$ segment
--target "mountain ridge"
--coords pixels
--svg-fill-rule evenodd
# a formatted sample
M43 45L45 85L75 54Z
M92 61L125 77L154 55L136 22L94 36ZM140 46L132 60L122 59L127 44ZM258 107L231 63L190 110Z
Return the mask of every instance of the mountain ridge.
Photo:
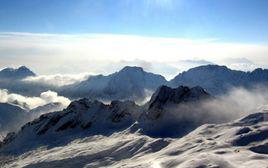
M64 96L73 99L81 98L85 97L93 100L98 99L103 101L122 100L133 100L140 104L147 98L151 96L152 94L159 86L164 85L175 88L180 85L184 85L192 87L196 86L200 86L213 95L220 95L226 93L232 89L238 87L242 87L247 89L251 89L257 86L268 87L268 70L266 69L258 68L250 72L239 71L230 69L226 66L212 65L205 65L189 69L179 74L172 79L168 81L162 76L160 75L144 71L143 68L134 66L126 66L119 71L108 75L97 75L88 77L86 80L65 86L59 87L46 86L45 84L29 83L18 80L15 82L7 82L0 79L0 87L8 89L11 92L22 94L28 96L39 96L42 91L53 90Z
M121 130L126 130L137 131L143 134L163 137L176 136L180 136L185 134L194 128L205 122L196 123L198 124L183 128L178 127L178 130L167 131L167 134L163 135L152 134L152 132L147 130L153 128L153 132L160 132L160 129L169 129L170 125L168 120L164 120L164 125L160 117L154 118L149 117L150 113L161 112L161 116L165 116L169 115L168 110L170 103L177 106L186 103L193 103L196 101L201 101L211 97L202 88L198 87L190 88L183 86L173 89L169 88L171 92L164 93L168 86L163 86L157 89L161 91L155 93L153 98L155 101L149 103L153 104L151 108L146 106L139 106L131 101L113 101L109 104L105 104L97 100L91 101L85 98L74 101L65 109L61 111L44 114L38 118L22 126L20 131L10 138L15 139L14 143L19 141L22 142L35 141L35 143L39 142L44 145L51 141L47 140L43 141L44 139L53 137L57 139L61 137L67 137L67 143L69 141L68 137L75 137L79 134L84 136L89 135L108 135ZM151 121L162 125L155 130ZM6 142L11 143L11 146L15 146L12 141L7 138L3 141ZM162 96L167 97L167 101L162 101ZM25 147L25 149L35 147L32 143L31 146ZM161 106L155 105L157 101L163 105ZM174 113L181 113L184 111L177 111ZM180 119L174 121L181 121L185 118ZM158 101L158 96L161 99Z
M146 94L146 90L150 91L155 89L161 85L167 83L166 79L163 76L148 72L144 71L141 67L133 67L127 66L119 71L106 76L101 75L93 76L89 77L88 79L77 84L71 85L63 89L62 94L67 96L71 95L75 97L85 97L94 99L96 98L112 100L116 99L123 100L127 99L132 100L136 100L143 99L147 96ZM68 93L68 90L72 90L71 93Z

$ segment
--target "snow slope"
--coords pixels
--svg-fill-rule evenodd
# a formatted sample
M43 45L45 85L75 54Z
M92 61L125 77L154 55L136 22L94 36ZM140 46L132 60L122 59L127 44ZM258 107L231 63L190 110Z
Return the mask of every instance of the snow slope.
M154 167L173 168L171 167L190 168L210 167L217 168L246 168L250 167L259 168L266 168L268 164L267 143L268 113L256 113L235 122L224 124L206 124L198 128L189 134L179 139L163 138L153 138L137 133L132 133L128 130L115 133L109 136L98 135L77 139L71 142L66 145L53 148L45 147L33 150L18 157L5 156L1 156L2 167L25 167L29 168L34 167L44 168L53 167L129 167L142 167L140 168Z

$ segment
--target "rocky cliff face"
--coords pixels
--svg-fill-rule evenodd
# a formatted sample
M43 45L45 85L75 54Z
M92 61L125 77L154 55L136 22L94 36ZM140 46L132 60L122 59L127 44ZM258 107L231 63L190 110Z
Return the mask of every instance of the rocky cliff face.
M147 111L141 115L140 119L140 123L144 131L148 134L154 136L179 136L183 135L194 128L204 123L208 122L208 120L197 121L196 116L206 115L206 114L198 110L198 106L201 102L213 98L205 90L200 87L195 87L191 88L184 86L180 86L177 88L170 88L166 86L161 86L153 95L147 106Z

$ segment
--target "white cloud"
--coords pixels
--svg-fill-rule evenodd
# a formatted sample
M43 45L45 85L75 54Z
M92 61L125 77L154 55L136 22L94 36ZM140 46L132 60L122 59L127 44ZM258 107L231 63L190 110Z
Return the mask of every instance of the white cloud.
M223 61L226 65L232 69L246 71L251 71L259 67L257 66L259 65L257 65L253 62L250 60L246 58L226 58L228 59L224 59Z
M68 106L70 102L71 101L67 98L62 96L60 96L55 92L51 91L47 91L40 94L40 97L28 97L17 94L7 92L9 91L5 89L0 89L0 102L4 103L8 103L17 104L23 107L27 107L27 108L31 109L50 103L55 102L59 102L63 104L64 106Z
M100 34L61 35L55 34L11 33L0 33L0 53L1 61L0 66L4 67L13 65L25 65L33 68L33 70L42 74L63 73L77 73L90 72L98 74L104 71L101 67L117 67L111 69L118 69L118 65L113 63L123 61L130 61L140 60L152 63L158 62L175 67L170 64L182 60L191 60L195 59L200 60L205 59L217 64L225 64L224 59L233 58L246 58L253 61L259 67L268 67L268 45L252 44L234 43L222 42L217 39L193 39L173 38L147 37L132 35ZM109 73L107 69L105 74ZM180 69L178 66L174 68Z
M49 85L58 87L67 85L77 83L75 82L80 82L87 79L91 74L86 73L82 73L80 74L75 74L77 75L69 74L63 74L65 75L60 74L52 75L43 75L31 77L28 77L22 80L25 82L41 84Z

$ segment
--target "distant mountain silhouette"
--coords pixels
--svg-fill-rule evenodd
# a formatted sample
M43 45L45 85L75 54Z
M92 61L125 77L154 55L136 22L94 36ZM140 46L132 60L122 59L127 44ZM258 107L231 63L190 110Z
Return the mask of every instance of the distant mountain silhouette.
M31 76L36 76L36 74L26 67L24 66L22 66L16 69L12 68L6 68L0 71L0 79L20 79L25 78Z
M200 66L181 73L169 82L169 86L176 87L180 85L186 85L191 87L196 86L200 86L205 89L210 93L214 95L218 94L222 94L234 87L241 87L250 88L259 85L268 86L268 69L257 69L251 72L246 72L228 69L226 66L212 65L207 65L205 66Z

